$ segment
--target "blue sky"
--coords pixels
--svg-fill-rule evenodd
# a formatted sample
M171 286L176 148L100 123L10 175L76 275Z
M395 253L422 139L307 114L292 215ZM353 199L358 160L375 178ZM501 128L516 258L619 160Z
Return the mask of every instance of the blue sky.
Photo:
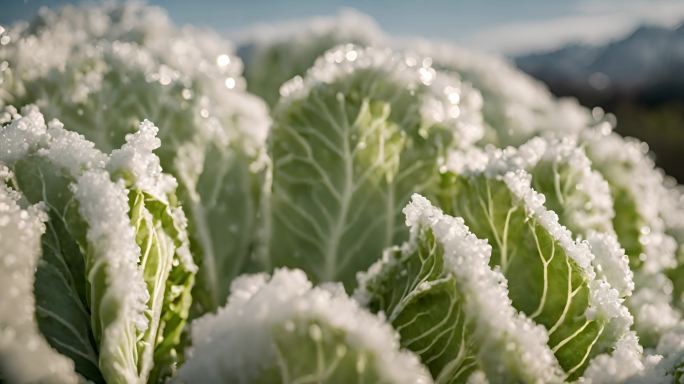
M408 1L404 0L370 0L335 1L329 0L271 1L169 0L148 0L148 3L159 5L167 9L172 19L181 24L187 23L211 27L229 36L241 29L254 24L289 20L334 13L341 8L354 8L375 18L384 30L395 35L410 35L454 41L467 46L495 52L511 53L550 48L569 42L600 43L625 34L640 24L676 25L684 20L684 0L457 0ZM78 3L78 0L0 0L0 23L7 24L17 20L29 18L42 6L56 6L66 3Z

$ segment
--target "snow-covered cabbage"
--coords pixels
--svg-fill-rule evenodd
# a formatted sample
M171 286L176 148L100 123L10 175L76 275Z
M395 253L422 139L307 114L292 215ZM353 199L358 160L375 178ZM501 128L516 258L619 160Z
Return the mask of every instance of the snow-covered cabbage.
M158 151L163 168L178 178L179 197L188 216L192 250L200 267L195 294L198 313L214 309L225 302L229 286L220 280L232 278L245 270L253 250L259 224L258 214L268 165L264 145L269 126L268 112L263 102L245 92L245 82L241 75L242 63L233 53L231 44L209 31L175 27L160 9L133 3L64 8L57 12L45 10L30 24L20 24L6 32L10 42L0 50L0 62L7 63L0 72L0 104L24 105L36 103L48 118L58 118L71 129L83 134L101 150L107 152L119 147L139 122L148 119L159 125L158 135L164 145Z
M502 58L468 50L445 43L438 43L417 39L404 39L393 43L398 49L407 49L433 58L434 68L450 73L456 73L480 91L485 101L482 108L486 133L482 143L490 143L501 147L521 145L535 136L553 134L570 135L575 134L585 128L592 118L591 114L573 99L555 99L547 89L539 82L513 67L513 65Z
M632 323L632 317L622 303L623 299L631 293L632 275L626 265L624 254L613 249L605 250L598 246L592 247L592 241L578 241L568 229L559 222L559 215L545 207L545 196L532 188L532 184L540 184L544 181L533 181L544 175L533 175L515 165L517 159L526 162L538 154L528 148L521 148L520 153L509 155L504 151L495 151L480 162L473 161L450 180L450 184L440 202L441 207L450 214L462 217L474 235L488 240L493 247L491 265L499 267L508 281L509 294L514 306L536 322L545 326L549 333L549 342L561 366L570 378L576 378L593 356L609 351L618 340L626 334ZM568 182L565 174L557 172L549 176L558 177L560 187ZM599 258L593 253L603 251Z
M493 144L500 147L511 145L517 146L535 136L557 139L562 138L573 141L584 148L590 161L591 172L606 180L613 203L612 226L620 247L624 248L635 274L636 292L629 302L642 343L653 347L661 335L680 321L681 316L672 305L673 300L678 306L678 297L672 297L673 283L679 286L675 253L679 243L674 242L677 224L672 225L673 230L668 232L663 223L667 215L673 224L680 215L672 199L662 198L663 178L650 159L646 144L634 139L621 137L612 131L615 121L614 116L605 113L598 108L591 111L581 107L573 100L553 98L543 86L498 58L467 51L451 45L428 42L421 40L408 40L394 43L400 49L410 49L432 57L435 68L451 73L455 72L481 92L484 100L482 109L486 134L480 145ZM563 221L563 213L550 206L560 216L562 223L576 232L571 222ZM543 192L552 205L552 194ZM605 234L607 229L605 225L597 231ZM578 234L589 236L583 229ZM590 225L584 220L582 226ZM569 210L573 214L581 211Z
M648 148L646 144L630 138L625 139L610 131L608 123L604 122L600 128L583 132L581 138L587 149L587 154L592 160L593 167L599 171L608 182L614 202L614 215L613 223L620 245L625 249L635 276L636 291L628 303L635 317L635 325L643 345L655 346L660 336L681 321L681 314L673 304L673 283L666 275L667 271L677 267L676 253L677 243L666 231L660 207L667 205L668 200L664 195L664 180L662 175L655 167L652 160L648 155ZM676 210L676 205L670 209Z
M488 382L671 383L684 379L684 190L655 167L645 144L614 133L615 116L559 98L504 60L432 41L389 38L368 17L348 10L335 16L252 28L242 34L236 57L231 44L211 31L174 26L161 9L138 3L107 3L41 11L34 21L0 29L0 272L0 382L291 382L484 383Z
M3 194L9 214L19 214L25 225L0 227L2 243L18 241L11 236L28 239L26 244L11 245L0 256L5 267L0 272L0 281L7 284L15 283L17 288L8 287L0 292L4 309L0 325L3 337L0 342L3 367L11 381L75 381L78 377L95 382L128 383L154 381L172 373L182 353L181 336L190 306L190 294L196 269L189 252L185 217L175 200L176 180L161 171L158 158L151 152L161 144L155 136L157 129L148 121L141 124L138 132L127 136L124 146L107 155L95 149L93 144L76 133L65 130L57 119L46 125L43 116L36 107L28 106L19 114L11 107L5 109L0 134L0 164ZM27 361L12 362L20 352L26 356L40 347L40 360L30 366ZM19 310L25 323L15 323L9 314Z
M35 316L36 302L33 292L35 279L34 275L41 253L41 238L45 231L44 222L47 218L42 205L29 205L22 202L22 196L4 183L5 179L11 175L8 169L3 166L0 171L3 182L0 186L0 252L2 264L0 283L3 294L0 301L0 369L5 380L41 382L78 383L79 377L74 373L74 362L53 349L41 333Z
M403 346L419 354L437 382L446 383L466 382L470 375L482 368L493 381L551 382L560 381L561 369L547 344L548 335L545 329L535 324L514 308L506 288L506 278L497 270L489 266L492 247L485 241L475 237L461 219L445 215L421 196L415 194L410 204L405 208L406 220L411 229L411 240L400 247L390 248L381 259L365 273L359 276L360 286L356 293L357 299L372 310L385 312L389 320L400 333Z
M411 207L406 209L407 223L423 222L432 232L415 225L412 241L401 248L392 249L362 277L358 296L373 309L384 311L400 333L405 346L419 353L434 375L458 383L479 366L490 377L505 377L526 382L577 379L594 356L611 353L619 341L628 336L633 319L621 301L632 292L633 284L624 252L606 246L616 246L616 240L608 244L599 234L589 238L597 243L574 241L569 230L559 224L557 215L544 206L544 196L531 188L532 181L544 176L543 172L534 178L521 167L544 163L544 156L563 147L544 148L544 142L534 142L516 152L512 149L490 153L468 153L468 166L459 168L460 175L448 175L450 186L440 198L441 206L463 219L448 218L421 197L414 197ZM497 341L477 337L479 327L487 327L487 321L494 322L496 327L510 327L508 333L534 332L522 338L537 346L518 346L501 335ZM554 173L561 187L573 179L562 173ZM504 331L488 329L480 330L481 335L496 337ZM453 253L467 258L454 266ZM480 285L463 287L472 278ZM481 265L480 270L468 269L478 261ZM480 307L497 303L487 312ZM474 302L480 303L478 308L468 308ZM524 357L527 349L535 358ZM452 159L456 165L463 163L462 159ZM482 351L491 342L493 347Z
M237 52L245 63L245 76L249 90L260 96L271 106L276 104L280 95L279 91L282 84L296 76L303 76L308 68L312 66L317 58L330 49L338 45L351 43L363 46L379 44L385 39L375 21L363 14L348 8L331 17L320 17L271 25L260 25L243 32Z
M294 383L303 382L354 383L402 383L411 384L432 383L431 377L412 353L399 350L398 334L381 318L370 314L347 296L341 286L313 287L301 270L277 269L272 276L262 274L246 275L234 281L228 304L215 314L208 314L192 323L193 346L188 360L179 372L174 382L185 383Z
M271 139L271 155L273 161L271 261L276 266L293 266L303 269L316 281L342 281L348 287L353 286L356 272L369 266L387 246L406 238L407 230L401 224L401 209L415 191L429 195L436 192L448 149L468 146L481 137L479 108L481 100L479 94L456 78L436 73L427 59L409 55L399 55L387 49L362 48L352 45L345 45L326 52L303 78L294 78L280 89L284 96L275 110Z
M614 206L613 227L621 246L625 249L635 273L636 292L630 303L641 338L641 342L653 347L661 334L677 324L681 317L670 302L678 303L678 297L672 297L673 284L678 282L677 266L682 264L675 259L675 252L681 242L675 244L677 229L678 205L670 198L662 198L663 178L650 159L647 146L635 139L623 138L612 132L614 117L596 109L590 112L569 100L556 100L537 83L499 59L464 51L451 46L414 41L409 45L420 53L433 55L435 68L450 71L455 71L481 91L484 99L483 114L487 131L481 144L492 143L500 146L517 145L535 135L550 137L569 137L585 148L593 169L607 181ZM669 217L671 231L667 231L663 222ZM665 276L667 270L670 278Z

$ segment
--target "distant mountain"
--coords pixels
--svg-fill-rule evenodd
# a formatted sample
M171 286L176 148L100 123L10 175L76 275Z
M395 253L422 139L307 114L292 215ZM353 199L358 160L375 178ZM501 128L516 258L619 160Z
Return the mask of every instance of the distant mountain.
M684 25L673 29L651 26L642 26L626 37L603 46L569 45L556 50L523 55L514 59L519 68L546 83L554 93L575 96L599 104L610 102L613 98L622 99L628 98L639 103L656 104L674 99L684 100Z
M654 152L657 164L684 183L684 168L682 164L684 145L684 24L676 28L642 26L627 36L602 46L570 45L555 50L528 54L514 58L516 65L525 72L545 83L553 93L559 96L574 96L587 107L601 106L618 117L617 130L624 135L636 137L646 141Z

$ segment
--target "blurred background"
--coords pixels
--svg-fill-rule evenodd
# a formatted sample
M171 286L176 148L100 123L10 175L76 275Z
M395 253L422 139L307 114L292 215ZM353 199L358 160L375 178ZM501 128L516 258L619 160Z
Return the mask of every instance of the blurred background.
M303 0L299 1L223 1L151 0L146 2L166 8L174 22L212 28L229 38L238 36L241 30L256 24L300 19L313 16L335 14L340 8L353 8L374 18L383 30L394 36L417 36L453 42L469 48L504 55L524 71L545 83L555 95L575 97L588 108L599 106L617 115L619 133L646 141L655 154L657 164L680 182L684 182L684 52L684 0L568 0L560 1L538 0L460 0L406 1L402 0L348 1ZM32 18L42 6L57 7L64 4L82 2L75 0L0 0L0 25Z

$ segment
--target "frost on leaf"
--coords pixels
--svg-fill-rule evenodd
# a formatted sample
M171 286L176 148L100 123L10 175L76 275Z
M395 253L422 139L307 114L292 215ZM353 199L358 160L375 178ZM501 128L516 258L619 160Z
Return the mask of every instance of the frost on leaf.
M142 258L140 264L150 297L148 304L152 314L150 318L153 324L144 335L139 348L142 370L151 370L151 381L158 381L172 374L183 353L182 336L192 301L191 294L197 268L190 253L187 231L187 220L176 199L175 192L177 184L173 177L162 172L159 158L151 152L159 148L160 142L156 135L159 129L147 120L140 124L139 131L126 136L126 143L119 149L113 151L106 167L114 177L122 180L128 188L130 216Z
M566 226L574 234L586 236L592 231L604 233L613 233L613 219L615 214L609 185L600 173L592 168L591 162L577 142L571 138L545 140L540 138L535 138L518 148L518 156L531 156L529 152L540 151L536 162L531 162L526 168L532 176L532 186L545 196L545 206L558 214L560 223Z
M450 168L459 173L504 172L508 169L520 168L529 172L533 189L543 195L545 207L558 215L558 222L569 229L574 237L587 240L592 252L595 256L592 260L598 274L603 276L624 297L630 296L634 288L633 275L624 251L619 243L613 228L614 211L610 188L600 173L592 168L591 162L574 138L552 139L535 138L517 148L509 147L502 150L490 148L486 150L472 149L465 151L455 151L450 154L449 163Z
M277 269L271 277L263 274L242 276L234 282L228 304L217 312L195 320L192 326L193 345L189 359L179 371L176 382L238 383L302 382L310 380L316 382L431 383L430 376L413 354L399 350L398 336L382 319L367 312L347 296L340 287L328 289L313 287L301 270Z
M632 374L623 382L629 384L649 384L653 383L658 384L681 383L684 378L684 327L681 323L669 329L653 349L649 350L648 356L643 359L639 370L629 370Z
M480 138L479 113L479 95L456 79L435 72L426 60L413 56L398 55L386 49L361 48L347 44L326 52L308 72L305 78L296 78L282 86L283 97L276 109L272 134L273 184L272 207L273 223L270 253L272 264L303 268L316 281L341 281L349 288L354 285L354 273L368 267L387 246L406 238L406 229L401 224L401 210L413 192L433 193L439 180L441 164L449 148L469 145Z
M615 216L613 222L620 245L625 248L630 264L635 276L635 292L628 304L635 317L635 326L640 337L640 342L645 346L654 346L661 335L681 321L681 314L673 307L672 283L664 273L678 265L675 257L677 245L675 239L667 232L660 208L666 205L667 199L664 195L664 182L662 174L656 169L652 160L648 155L648 147L643 143L633 139L623 138L607 130L595 129L584 132L581 138L587 148L587 152L595 168L600 171L609 184L614 203Z
M365 273L359 275L359 287L355 297L373 311L382 311L400 334L403 346L416 352L429 368L437 383L464 383L481 369L492 382L561 382L562 371L547 343L548 335L545 329L531 321L513 307L506 285L506 279L499 270L490 268L491 246L471 233L463 219L450 217L434 207L422 196L414 195L411 202L404 210L407 225L411 228L411 239L400 248L392 248Z
M75 373L73 361L54 350L41 332L35 317L36 301L33 293L35 277L34 273L40 258L41 237L45 230L45 214L41 205L27 205L20 192L12 189L7 184L13 175L9 169L0 163L0 260L0 345L0 369L3 373L3 378L11 382L47 382L51 380L64 383L79 383L79 376Z
M482 109L484 120L485 134L481 144L493 144L499 147L518 146L536 136L555 135L573 135L585 128L591 121L591 114L574 99L556 99L543 84L517 69L503 58L469 50L449 44L432 42L421 39L404 39L396 42L395 46L400 49L413 51L432 58L434 67L447 73L456 73L480 91L485 102Z
M265 103L245 92L245 82L241 75L242 65L231 44L214 33L189 27L176 28L161 9L137 3L107 4L76 7L67 6L57 11L45 10L32 23L18 25L10 30L11 42L0 51L0 62L7 63L7 68L0 72L0 104L24 105L30 103L38 104L47 118L58 118L70 129L85 135L98 149L108 153L126 143L126 135L134 133L139 123L146 119L154 121L159 128L157 135L163 144L156 152L165 171L173 174L179 183L178 196L186 209L189 224L191 247L200 269L195 290L196 314L212 310L225 303L229 284L221 284L218 280L232 278L245 270L254 250L258 229L267 226L259 223L267 165L265 142L270 122Z
M161 172L158 159L151 153L156 139L146 125L113 155L114 162L77 133L68 131L56 120L46 126L42 116L35 107L26 107L0 130L0 162L10 173L5 182L8 187L20 192L27 203L39 204L45 208L46 221L34 282L35 318L41 334L55 350L73 361L75 372L90 381L133 382L146 381L149 375L160 378L160 371L175 364L168 357L182 354L182 349L176 350L189 307L189 294L195 267L189 255L184 218L173 201L175 182ZM159 332L165 337L158 341ZM106 167L112 165L110 174Z
M447 174L443 194L439 201L447 213L463 217L465 223L476 236L486 239L492 246L491 266L499 268L508 281L509 296L515 308L524 313L533 321L545 327L549 336L548 344L569 378L578 378L592 358L600 354L610 352L618 339L627 332L632 323L632 317L622 303L624 294L629 294L629 285L612 286L607 275L595 273L595 257L589 243L575 240L573 234L559 223L558 215L545 207L545 196L532 189L534 177L522 169L535 157L513 153L509 150L497 150L485 156L473 167L455 170L461 174ZM623 269L617 269L619 280L629 282L630 275Z
M262 97L269 105L274 106L280 97L279 90L282 84L296 76L303 76L308 68L312 66L317 58L328 50L340 44L350 43L362 46L376 45L386 40L375 21L365 15L352 10L342 10L335 16L314 18L259 26L243 32L244 38L240 41L237 52L245 63L245 77L247 81L248 90Z
M659 201L663 186L662 175L655 169L653 161L648 156L648 148L644 143L631 139L620 138L616 133L603 134L597 130L586 131L582 140L586 143L588 156L591 158L593 165L609 183L615 206L614 226L620 241L630 259L630 264L633 269L643 269L648 273L654 273L674 265L674 241L664 233L664 225L659 215Z

